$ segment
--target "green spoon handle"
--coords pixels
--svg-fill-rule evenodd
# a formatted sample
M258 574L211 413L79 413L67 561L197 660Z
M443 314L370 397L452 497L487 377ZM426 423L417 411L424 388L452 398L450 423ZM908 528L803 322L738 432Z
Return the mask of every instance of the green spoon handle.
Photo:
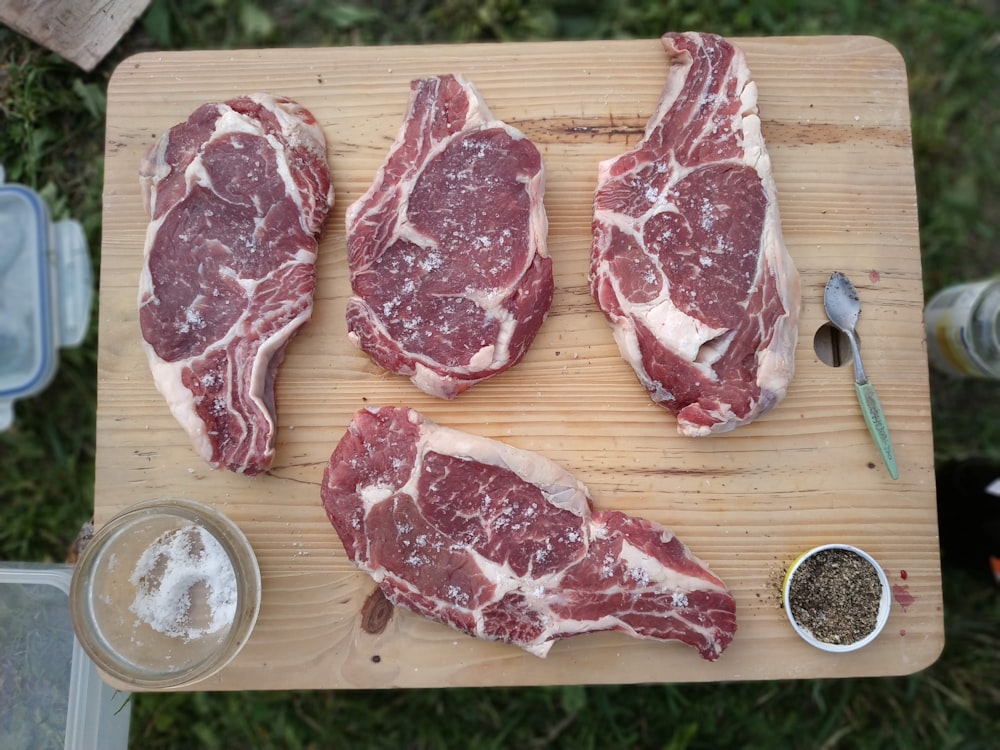
M868 428L878 448L892 479L898 479L898 472L892 444L884 413L874 387L869 383L855 385L857 396Z

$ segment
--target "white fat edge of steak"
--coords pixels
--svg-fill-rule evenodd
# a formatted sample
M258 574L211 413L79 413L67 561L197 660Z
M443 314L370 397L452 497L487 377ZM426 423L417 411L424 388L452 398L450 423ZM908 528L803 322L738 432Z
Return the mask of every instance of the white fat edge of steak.
M461 379L453 375L444 375L418 360L413 365L413 373L409 376L412 383L423 392L441 399L449 399L453 397L456 388ZM471 361L477 361L481 358L487 364L493 361L493 346L488 346L479 350ZM468 372L476 371L466 367L463 371ZM351 340L356 342L357 336Z
M590 519L589 493L586 486L561 466L539 454L517 448L506 443L433 423L429 426L425 421L419 455L432 451L507 470L539 489L548 502L585 520Z
M164 154L169 143L170 137L169 130L160 137L151 149L147 150L142 159L140 169L140 186L144 209L147 216L153 215L155 205L156 187L161 181L171 173L172 167L165 162ZM145 248L147 257L150 242L152 223L147 228ZM147 270L144 266L143 273Z
M478 131L501 129L515 141L528 140L524 133L505 122L494 117L484 99L471 81L457 73L453 78L466 90L468 105L461 129L434 144L421 162L407 164L408 170L398 182L387 181L386 172L390 157L406 144L411 111L417 92L413 92L401 125L385 159L378 169L369 189L346 209L345 218L347 229L362 222L377 223L385 204L397 200L396 222L392 237L405 240L424 250L433 249L433 240L420 233L406 220L412 187L435 158L450 148L455 137ZM503 288L496 294L483 294L474 289L466 290L465 298L477 303L489 319L499 321L500 331L495 342L484 346L470 357L466 365L449 367L449 372L440 372L434 368L439 363L412 351L402 352L414 360L412 371L401 370L421 391L446 400L455 397L457 386L463 388L489 378L494 370L504 368L511 360L510 343L520 322L503 304L509 297L509 288ZM518 277L523 276L538 258L549 258L547 243L548 221L543 199L545 184L545 164L542 158L538 172L527 179L525 187L530 205L528 238L531 243ZM350 302L365 306L369 323L380 331L380 339L392 340L376 311L370 310L364 300L355 295ZM348 257L352 276L371 267L378 256L373 256L362 265L354 257ZM361 335L349 329L348 338L354 346L361 348ZM474 380L469 375L486 372L485 376Z
M744 120L749 122L752 140L759 152L754 164L762 179L762 184L766 197L764 226L761 244L767 250L761 252L761 263L770 260L768 268L775 278L778 292L787 314L777 320L774 327L771 345L757 352L757 381L763 393L771 394L775 404L784 399L794 374L801 301L801 279L784 241L776 186L773 176L770 156L765 147L758 114ZM759 268L758 279L762 272Z
M194 395L180 383L180 374L187 365L187 361L176 363L165 362L156 355L151 346L144 342L144 347L148 358L154 385L159 393L163 396L171 413L190 438L194 450L205 462L211 462L213 453L212 443L206 431L206 425L196 413Z
M633 580L640 584L640 590L665 590L673 593L678 597L685 596L691 592L708 588L723 593L727 591L726 587L705 578L686 575L666 565L661 561L647 554L625 540L619 558L627 564ZM660 538L663 543L667 543L675 539L674 532L650 521L649 523L660 531ZM599 518L591 521L594 536L599 537L606 535L605 528ZM708 565L698 558L685 546L685 557L710 572Z

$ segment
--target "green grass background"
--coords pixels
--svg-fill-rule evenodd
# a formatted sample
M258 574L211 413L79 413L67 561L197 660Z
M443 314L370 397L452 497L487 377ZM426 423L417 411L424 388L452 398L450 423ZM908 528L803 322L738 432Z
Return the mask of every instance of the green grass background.
M997 0L717 0L624 0L620 2L553 0L384 0L372 2L213 0L156 0L95 72L87 74L7 29L0 27L0 157L9 181L30 185L43 195L57 218L74 217L84 222L97 274L101 226L102 158L106 84L116 64L135 51L162 49L658 37L665 30L705 30L735 36L871 33L893 42L905 57L909 80L925 292L1000 272L998 158L1000 154L1000 12ZM898 678L731 683L718 685L652 685L502 689L256 692L137 695L133 698L132 748L455 748L560 747L583 748L994 748L1000 746L1000 608L997 596L982 580L952 565L944 550L946 646L940 661L920 674ZM0 560L60 561L93 506L97 339L96 315L83 347L62 352L58 375L42 396L16 404L16 425L0 437ZM1000 460L1000 384L958 381L931 374L936 459L971 456Z

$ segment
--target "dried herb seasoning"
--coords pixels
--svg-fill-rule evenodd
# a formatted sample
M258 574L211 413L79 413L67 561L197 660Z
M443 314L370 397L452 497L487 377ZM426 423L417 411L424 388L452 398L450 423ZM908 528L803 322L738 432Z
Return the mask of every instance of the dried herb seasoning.
M875 569L868 560L850 550L831 548L820 551L802 562L795 572L790 582L787 603L795 620L818 640L830 644L847 645L857 642L872 632L876 627L882 593L882 585Z

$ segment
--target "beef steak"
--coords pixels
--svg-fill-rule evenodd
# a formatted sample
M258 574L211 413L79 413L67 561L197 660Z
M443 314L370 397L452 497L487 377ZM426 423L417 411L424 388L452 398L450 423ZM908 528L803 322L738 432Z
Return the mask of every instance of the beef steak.
M346 312L350 339L384 369L409 377L425 393L448 399L520 362L546 316L554 294L551 261L547 253L547 220L543 204L544 172L540 152L518 131L493 117L472 84L454 75L415 79L405 119L392 148L366 194L348 208L346 216L349 267L353 293Z
M793 374L800 301L799 276L783 242L776 190L758 116L757 93L742 52L722 37L704 33L666 34L662 39L671 68L657 110L648 122L643 139L630 151L600 164L594 203L593 242L590 278L591 293L611 323L619 349L653 399L676 415L680 433L695 436L728 431L765 413L783 398Z
M588 632L614 630L645 639L675 639L695 647L704 658L715 661L731 641L736 628L735 603L725 585L670 532L651 522L614 511L593 510L586 488L561 467L541 456L496 441L436 425L409 408L383 407L358 411L332 455L321 486L322 502L353 563L373 577L389 601L475 636L514 644L536 655L545 656L556 640Z
M267 469L273 460L275 433L274 379L288 342L311 315L318 239L334 196L323 133L310 112L289 99L263 93L200 106L187 121L170 128L146 154L139 169L144 201L151 218L147 231L138 300L140 325L154 382L200 455L214 466L252 475Z

